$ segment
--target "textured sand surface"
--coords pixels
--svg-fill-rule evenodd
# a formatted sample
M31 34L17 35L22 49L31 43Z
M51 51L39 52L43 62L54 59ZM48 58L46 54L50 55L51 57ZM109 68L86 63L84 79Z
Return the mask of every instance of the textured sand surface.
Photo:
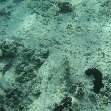
M0 105L1 111L110 111L111 109L111 18L111 0L68 0L70 1L61 0L0 0ZM85 71L89 68L95 68L99 70L102 74L102 79L104 86L100 90L100 91L97 95L93 90L94 82L93 84L94 76L88 77L85 75Z

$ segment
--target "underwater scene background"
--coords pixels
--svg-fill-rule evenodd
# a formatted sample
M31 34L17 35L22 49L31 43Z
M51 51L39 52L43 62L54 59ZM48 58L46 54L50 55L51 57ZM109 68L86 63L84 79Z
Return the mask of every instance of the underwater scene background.
M0 0L0 111L111 111L111 0Z

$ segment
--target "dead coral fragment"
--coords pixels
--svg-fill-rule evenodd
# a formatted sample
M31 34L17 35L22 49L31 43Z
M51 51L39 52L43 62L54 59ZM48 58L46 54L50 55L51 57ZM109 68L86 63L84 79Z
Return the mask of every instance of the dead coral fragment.
M4 66L0 68L1 73L5 74L5 72L9 70L11 68L12 64L13 61L16 56L17 49L17 45L15 41L10 39L4 39L6 40L1 40L0 43L0 60L1 60L0 64L5 64L1 66Z
M79 98L83 97L85 92L84 91L84 85L81 83L75 83L70 87L69 92L75 95L75 97Z
M20 103L22 99L21 95L22 93L20 89L18 88L13 88L11 89L6 89L5 91L6 95L4 99L5 104L12 107L16 107L19 106Z
M59 2L58 5L59 8L61 13L66 13L74 11L73 10L72 4L71 4L68 2Z
M49 50L42 48L42 49L37 51L37 50L26 48L25 48L19 53L18 53L20 56L21 57L17 59L19 60L18 63L16 65L15 71L16 77L16 81L20 83L24 83L31 80L32 79L36 77L36 70L38 70L48 57L49 55Z
M3 40L0 45L0 48L2 52L2 56L5 58L13 58L15 55L17 50L17 46L15 41L11 41L7 39L8 40Z
M0 18L2 16L7 17L11 15L11 11L6 10L8 9L2 8L4 9L0 10Z
M18 74L16 78L16 81L22 83L26 82L34 78L35 76L36 78L36 74L34 72L34 65L30 64L29 65L22 63L18 64L16 67L16 72L15 70L16 74Z
M55 108L53 111L63 111L65 109L69 110L67 111L72 111L71 104L72 106L72 98L70 97L67 97L63 98L63 99L60 104L61 105L57 105L56 103Z

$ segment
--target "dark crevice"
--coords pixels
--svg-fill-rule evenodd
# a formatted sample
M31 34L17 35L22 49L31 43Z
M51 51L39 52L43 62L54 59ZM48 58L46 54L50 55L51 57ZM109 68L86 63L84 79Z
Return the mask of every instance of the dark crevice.
M94 89L93 89L95 93L99 93L100 89L103 87L102 78L102 74L98 69L94 68L90 68L86 70L85 73L87 76L93 75L95 79L94 82Z

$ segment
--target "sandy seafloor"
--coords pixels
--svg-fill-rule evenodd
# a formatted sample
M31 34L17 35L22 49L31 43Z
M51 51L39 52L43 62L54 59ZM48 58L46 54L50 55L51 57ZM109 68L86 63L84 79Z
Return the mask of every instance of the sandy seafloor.
M111 111L111 0L70 0L69 1L61 0L0 0L0 111ZM104 86L100 90L98 94L93 91L94 82L94 76L88 77L85 75L85 71L89 68L95 68L99 70L102 74L102 79ZM69 2L71 10L67 11L66 8L65 12L61 10L63 2Z

